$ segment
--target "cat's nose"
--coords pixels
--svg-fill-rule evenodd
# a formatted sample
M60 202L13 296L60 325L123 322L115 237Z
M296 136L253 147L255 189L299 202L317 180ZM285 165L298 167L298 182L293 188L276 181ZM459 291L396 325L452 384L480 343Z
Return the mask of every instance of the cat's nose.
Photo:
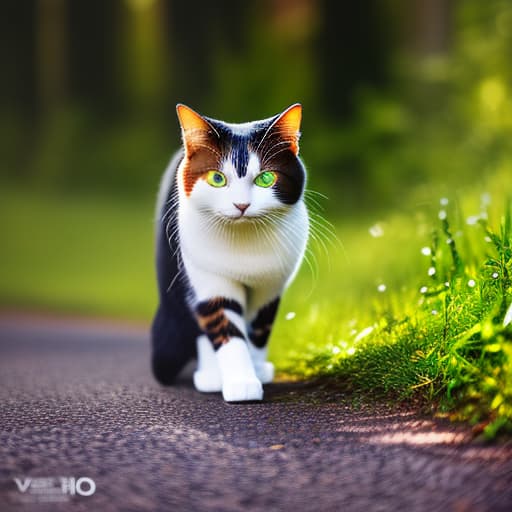
M242 214L245 212L250 205L250 203L233 203L236 208L240 210Z

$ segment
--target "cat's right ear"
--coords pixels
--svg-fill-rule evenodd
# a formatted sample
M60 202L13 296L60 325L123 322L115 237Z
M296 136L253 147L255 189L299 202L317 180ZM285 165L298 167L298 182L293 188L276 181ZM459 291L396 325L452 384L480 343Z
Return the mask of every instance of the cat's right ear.
M183 142L186 152L190 155L196 151L198 147L212 141L212 137L218 136L218 134L214 127L204 118L192 109L182 104L178 104L176 108L182 134Z

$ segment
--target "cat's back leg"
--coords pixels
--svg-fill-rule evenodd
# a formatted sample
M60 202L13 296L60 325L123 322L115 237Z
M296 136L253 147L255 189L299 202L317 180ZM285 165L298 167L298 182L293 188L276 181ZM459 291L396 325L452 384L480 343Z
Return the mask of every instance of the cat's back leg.
M186 364L192 359L196 357L196 340L198 332L193 320L177 308L173 308L168 304L160 304L152 324L151 334L152 348L151 365L154 376L162 385L170 385L174 383L176 378Z
M151 329L152 353L151 361L153 373L158 381L165 385L169 385L174 382L176 377L189 360L196 356L196 340L200 332L198 325L188 307L186 298L188 291L188 287L183 268L180 262L179 242L177 236L177 220L176 215L177 203L176 170L183 154L178 153L171 162L162 180L159 194L157 210L156 243L156 268L159 296L159 305Z

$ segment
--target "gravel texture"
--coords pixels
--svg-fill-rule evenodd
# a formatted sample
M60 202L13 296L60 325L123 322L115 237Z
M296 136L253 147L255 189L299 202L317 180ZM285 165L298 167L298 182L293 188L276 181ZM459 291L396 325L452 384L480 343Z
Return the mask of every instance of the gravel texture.
M163 388L154 381L149 371L149 341L145 329L123 327L104 323L0 315L0 511L260 511L456 511L512 511L512 444L483 445L472 440L468 429L425 417L404 408L351 408L350 397L326 393L308 384L275 384L267 386L263 403L225 404L219 394L202 395L193 390L189 371L175 387ZM89 497L89 479L76 483L82 477L93 480L96 490ZM21 493L18 485L29 487ZM68 478L75 478L74 488Z

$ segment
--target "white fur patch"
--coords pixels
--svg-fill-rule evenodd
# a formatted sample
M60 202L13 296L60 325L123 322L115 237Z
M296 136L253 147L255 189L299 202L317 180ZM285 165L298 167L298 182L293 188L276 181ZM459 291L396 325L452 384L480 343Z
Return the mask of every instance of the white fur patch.
M192 285L202 298L219 286L219 278L230 281L219 289L217 295L227 286L231 290L236 283L250 288L261 289L261 305L274 298L285 286L300 264L306 246L308 230L307 212L304 203L300 202L288 208L281 221L251 224L246 221L238 221L230 225L225 222L212 220L211 215L208 211L202 211L189 204L181 205L178 213L180 240L184 263ZM265 295L264 290L269 290L270 297ZM230 295L225 296L235 298Z
M203 335L198 337L197 342L198 364L197 370L194 373L193 379L196 389L201 392L218 392L222 391L222 377L213 346L207 336Z
M261 167L259 158L257 154L253 152L249 152L249 156L247 168L247 175L249 175L253 180L261 171Z

